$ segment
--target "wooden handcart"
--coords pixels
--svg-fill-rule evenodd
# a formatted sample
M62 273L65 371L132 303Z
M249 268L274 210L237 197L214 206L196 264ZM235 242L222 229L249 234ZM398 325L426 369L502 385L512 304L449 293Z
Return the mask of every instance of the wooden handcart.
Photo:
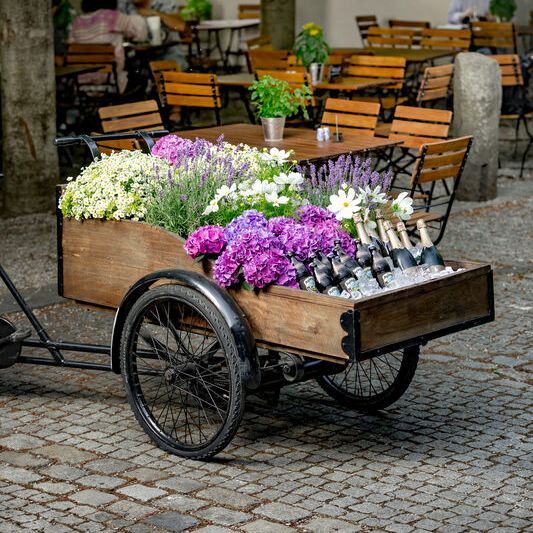
M209 278L210 262L196 263L184 253L182 238L161 228L135 221L79 221L63 218L58 211L58 279L60 295L74 301L117 311L109 346L90 345L51 340L2 267L0 275L36 330L39 339L28 338L29 333L16 330L8 320L0 318L0 368L19 362L121 372L131 408L144 430L159 447L182 457L201 459L218 454L231 440L239 427L247 394L263 391L277 392L283 386L313 379L344 407L370 412L388 407L405 392L415 373L421 345L432 339L494 320L492 271L490 265L461 261L447 263L460 270L444 277L354 301L277 286L256 292L222 289ZM101 354L108 357L108 364L64 359L62 350ZM48 348L52 358L21 355L22 346Z

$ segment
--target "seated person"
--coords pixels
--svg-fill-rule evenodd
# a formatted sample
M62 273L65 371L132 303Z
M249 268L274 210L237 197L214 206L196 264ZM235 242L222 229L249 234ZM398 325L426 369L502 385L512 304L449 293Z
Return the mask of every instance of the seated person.
M82 7L83 14L75 18L72 24L69 41L75 43L108 43L114 45L115 50L116 68L118 78L117 83L120 93L124 92L128 79L125 69L125 57L123 45L124 38L136 41L145 41L148 37L148 30L145 19L138 15L125 15L117 10L117 0L82 0ZM108 76L106 73L91 73L79 77L80 84L105 84Z
M467 24L471 19L484 20L494 20L489 10L490 0L452 0L448 14L449 23L454 24Z

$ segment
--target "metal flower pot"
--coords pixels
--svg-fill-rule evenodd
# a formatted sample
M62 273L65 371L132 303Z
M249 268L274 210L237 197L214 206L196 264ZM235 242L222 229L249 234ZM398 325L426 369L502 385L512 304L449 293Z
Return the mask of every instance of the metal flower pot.
M285 117L277 117L275 118L261 118L262 125L265 141L272 141L270 142L281 141L283 138L283 134L285 123Z
M308 68L311 79L311 83L314 85L319 83L322 82L324 73L324 64L322 63L311 63Z

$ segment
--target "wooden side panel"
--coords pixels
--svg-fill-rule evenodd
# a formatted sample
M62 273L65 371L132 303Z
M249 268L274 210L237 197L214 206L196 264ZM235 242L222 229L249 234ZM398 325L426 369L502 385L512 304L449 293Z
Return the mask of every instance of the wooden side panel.
M466 263L456 263L466 270L444 278L380 295L353 301L281 287L272 287L264 291L229 290L231 294L248 318L257 343L284 351L299 353L312 357L342 362L348 358L340 346L346 333L339 324L343 313L354 309L360 311L361 351L368 351L439 331L445 328L458 326L466 321L491 316L491 289L487 279L490 274L490 266ZM143 276L158 270L178 268L205 274L203 265L193 262L184 252L182 239L160 228L131 221L103 221L91 220L80 222L70 219L64 219L62 229L63 296L82 302L112 308L117 307L130 286Z

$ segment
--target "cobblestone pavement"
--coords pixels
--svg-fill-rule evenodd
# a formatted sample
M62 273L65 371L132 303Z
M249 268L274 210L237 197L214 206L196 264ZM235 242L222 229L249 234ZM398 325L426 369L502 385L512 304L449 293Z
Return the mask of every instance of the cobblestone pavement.
M399 402L377 416L362 415L340 408L312 382L282 390L280 405L275 410L251 398L241 427L232 444L214 461L201 463L176 458L155 448L139 428L127 404L119 375L18 365L0 371L0 532L23 531L183 531L221 532L360 531L524 531L532 528L531 467L531 361L532 273L532 176L524 181L501 177L499 199L485 204L459 204L440 249L446 257L490 261L495 267L496 322L435 341L425 347L413 384ZM108 340L112 317L63 303L38 310L54 336L104 343ZM18 277L29 266L8 247L7 256ZM51 243L40 243L36 251L37 260L52 252ZM48 217L34 219L46 236L52 226ZM44 276L33 273L36 285L51 282L51 270Z

